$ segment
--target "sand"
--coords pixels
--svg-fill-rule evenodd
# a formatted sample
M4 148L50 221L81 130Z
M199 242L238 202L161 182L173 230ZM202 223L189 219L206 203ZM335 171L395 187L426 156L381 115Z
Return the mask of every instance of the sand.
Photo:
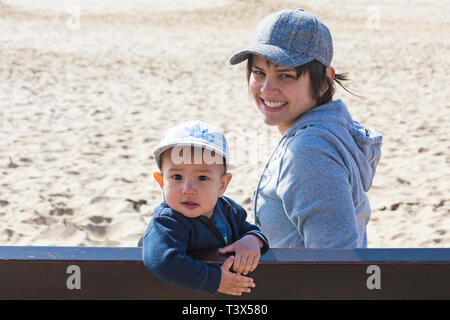
M312 11L331 28L334 39L335 52L333 64L338 72L349 72L352 87L362 98L351 95L339 88L336 95L347 103L354 118L384 134L383 155L369 196L373 212L368 228L368 246L374 248L425 247L450 247L450 106L449 73L450 29L448 1L335 1L294 2L266 0L238 1L143 1L61 1L1 0L0 7L0 245L135 246L152 216L152 210L163 198L151 174L155 168L151 154L164 130L185 120L200 119L216 125L225 131L231 147L233 179L226 193L250 211L251 196L259 175L279 136L277 130L264 125L246 89L244 65L230 66L228 60L234 52L246 46L258 21L267 14L280 9L302 7ZM127 199L148 201L138 212Z

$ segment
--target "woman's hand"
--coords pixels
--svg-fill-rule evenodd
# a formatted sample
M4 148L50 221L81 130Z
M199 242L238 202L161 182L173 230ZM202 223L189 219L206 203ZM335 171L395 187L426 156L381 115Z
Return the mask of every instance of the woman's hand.
M249 271L254 271L256 268L259 262L261 254L260 249L263 245L262 241L256 236L252 235L247 235L239 240L219 250L220 253L223 254L229 252L235 252L234 262L233 269L238 275L242 274L247 275Z

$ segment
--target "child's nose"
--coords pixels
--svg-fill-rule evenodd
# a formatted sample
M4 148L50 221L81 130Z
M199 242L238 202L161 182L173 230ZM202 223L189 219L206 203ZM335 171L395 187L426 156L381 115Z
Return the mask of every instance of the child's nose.
M195 194L195 187L193 183L189 181L186 181L183 186L183 191L182 189L183 194Z

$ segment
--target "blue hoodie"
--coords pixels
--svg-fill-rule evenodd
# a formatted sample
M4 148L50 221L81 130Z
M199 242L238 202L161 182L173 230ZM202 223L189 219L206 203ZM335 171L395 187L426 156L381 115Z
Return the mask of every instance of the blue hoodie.
M352 119L345 104L338 100L315 107L304 114L285 133L274 150L260 177L253 199L253 219L268 239L272 247L336 248L367 248L366 226L370 218L371 209L366 193L371 186L377 164L381 156L382 136Z
M226 246L225 240L213 222L205 216L201 216L194 218L188 218L171 208L164 202L154 210L154 214L144 235L142 252L144 265L155 275L163 281L195 291L202 291L211 295L216 293L219 287L221 279L221 267L217 264L207 264L193 259L187 254L188 250L212 248L221 248ZM214 210L222 210L231 228L231 243L236 241L245 236L251 234L256 236L262 240L264 245L261 249L262 254L268 250L269 245L264 235L259 231L258 227L247 222L247 213L243 208L228 197L222 196L217 202Z

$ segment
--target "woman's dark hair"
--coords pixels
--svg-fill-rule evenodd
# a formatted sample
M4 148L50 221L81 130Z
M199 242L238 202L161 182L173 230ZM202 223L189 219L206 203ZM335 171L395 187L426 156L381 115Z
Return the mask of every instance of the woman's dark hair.
M344 86L342 82L349 80L347 73L339 74L335 74L334 82L326 76L326 68L323 64L316 60L311 61L295 68L297 73L297 80L303 73L307 72L309 73L312 92L313 97L317 102L317 106L326 103L331 102L336 89L335 82L339 84L342 88L351 94L356 95ZM252 71L253 65L253 55L250 55L247 62L247 81L249 82ZM324 87L328 88L322 95L322 92Z

